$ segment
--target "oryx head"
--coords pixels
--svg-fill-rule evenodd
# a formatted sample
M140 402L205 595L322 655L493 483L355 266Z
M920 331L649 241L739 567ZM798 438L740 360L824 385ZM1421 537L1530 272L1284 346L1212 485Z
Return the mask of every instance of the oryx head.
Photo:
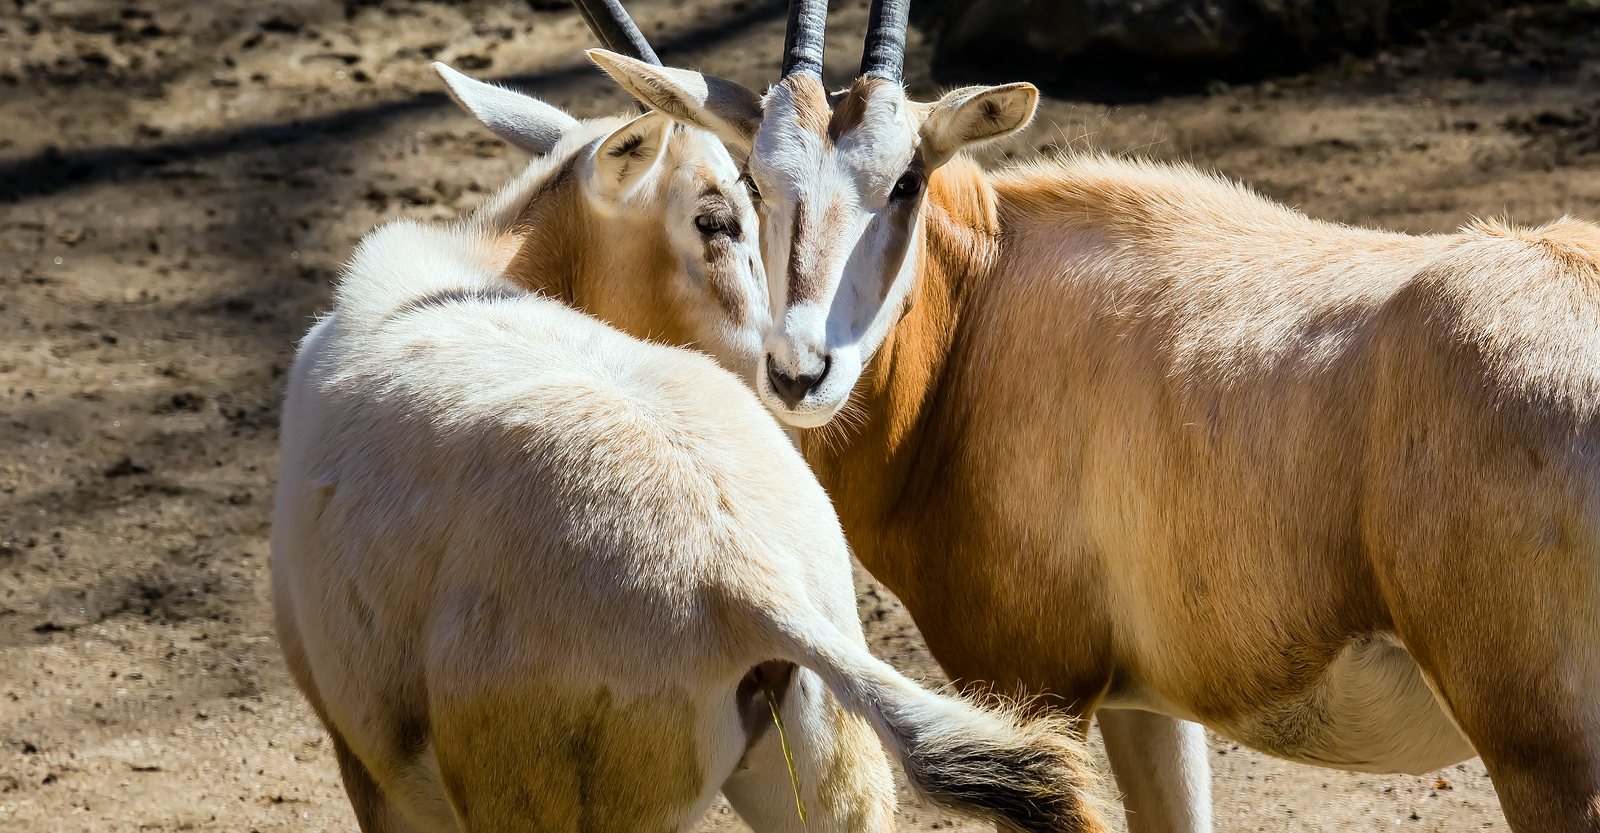
M740 167L715 135L678 124L660 114L580 120L533 97L466 77L442 64L434 64L455 100L498 136L537 156L527 172L480 212L478 222L531 236L505 267L511 280L556 292L580 308L636 336L702 349L752 385L764 359L762 336L770 326L771 309L759 253L758 220ZM653 59L653 53L617 5L592 1L579 5L604 41Z
M828 93L821 80L825 0L795 0L791 4L782 78L757 105L753 94L731 82L683 70L666 69L597 50L594 60L641 101L674 119L715 132L737 157L748 151L746 170L755 191L762 224L761 245L775 314L757 390L781 420L803 428L824 425L846 404L863 370L914 299L921 251L921 208L929 177L963 148L1019 130L1032 118L1038 90L1026 83L957 89L930 104L908 101L901 78L909 0L873 0L861 73L846 90Z

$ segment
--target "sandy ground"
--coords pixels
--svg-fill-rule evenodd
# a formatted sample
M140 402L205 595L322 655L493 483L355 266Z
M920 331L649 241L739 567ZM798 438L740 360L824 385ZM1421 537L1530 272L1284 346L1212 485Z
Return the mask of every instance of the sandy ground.
M271 630L267 570L271 489L284 369L354 240L386 217L451 218L473 206L524 163L440 96L426 63L435 57L485 78L508 79L584 116L619 111L627 102L575 55L590 39L574 14L545 3L402 3L386 0L181 3L176 0L16 0L0 10L0 830L354 830L326 740L284 673ZM1116 105L1050 99L1032 132L988 153L993 162L1091 148L1191 161L1232 175L1319 218L1417 232L1448 230L1476 216L1499 215L1534 224L1568 213L1600 219L1600 116L1593 12L1558 5L1440 34L1431 43L1292 77L1233 87L1194 78L1193 94ZM1479 761L1418 777L1350 774L1281 763L1213 738L1217 817L1221 830L1502 830L1505 825ZM766 0L633 0L630 5L667 60L760 86L775 77L783 4ZM861 607L874 648L900 667L936 683L938 674L899 603L863 577ZM855 65L866 0L835 4L829 62L839 79ZM901 825L918 831L974 827L907 800ZM912 43L911 86L931 95L923 44ZM722 805L702 825L709 830L739 825Z

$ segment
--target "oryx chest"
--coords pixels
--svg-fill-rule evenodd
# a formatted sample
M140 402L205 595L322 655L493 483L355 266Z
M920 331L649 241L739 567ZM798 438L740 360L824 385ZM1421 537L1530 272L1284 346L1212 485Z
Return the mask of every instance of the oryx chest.
M1359 771L1423 773L1467 759L1477 754L1445 711L1409 653L1398 642L1384 635L1354 641L1340 652L1315 681L1302 692L1273 701L1234 720L1210 724L1210 728L1231 739L1261 751L1293 761ZM1122 696L1108 696L1105 706L1138 706L1193 719L1159 692L1131 691Z

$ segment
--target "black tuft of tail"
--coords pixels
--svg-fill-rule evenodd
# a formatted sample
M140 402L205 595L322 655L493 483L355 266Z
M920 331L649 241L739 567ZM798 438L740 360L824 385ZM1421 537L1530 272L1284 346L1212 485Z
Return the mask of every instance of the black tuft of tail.
M1076 733L1068 721L1047 718L1028 720L1010 712L985 709L994 720L982 729L954 732L902 725L896 729L910 729L901 748L902 765L912 786L935 803L990 820L1001 827L1031 833L1062 833L1066 831L1100 831L1107 828L1096 799L1101 784Z
M784 649L793 660L817 673L845 709L868 718L891 755L898 759L912 787L939 806L995 823L1002 830L1023 833L1104 833L1108 828L1102 808L1111 805L1076 722L1059 716L1038 716L998 698L954 697L926 690L869 653L859 637L828 640L814 638L831 630L821 622L809 627L773 628L789 641Z

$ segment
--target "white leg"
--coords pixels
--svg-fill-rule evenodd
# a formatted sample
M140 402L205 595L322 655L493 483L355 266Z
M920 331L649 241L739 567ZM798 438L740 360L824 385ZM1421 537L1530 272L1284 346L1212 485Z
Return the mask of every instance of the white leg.
M846 713L815 673L802 667L796 670L781 709L808 818L806 825L801 823L778 732L770 725L745 759L745 767L731 775L721 786L725 797L755 833L893 833L896 798L893 773L881 743L865 719ZM766 701L759 696L751 705L764 720L770 713Z
M1210 767L1203 726L1145 711L1101 709L1096 713L1114 775L1123 797L1130 833L1209 833L1212 829Z

